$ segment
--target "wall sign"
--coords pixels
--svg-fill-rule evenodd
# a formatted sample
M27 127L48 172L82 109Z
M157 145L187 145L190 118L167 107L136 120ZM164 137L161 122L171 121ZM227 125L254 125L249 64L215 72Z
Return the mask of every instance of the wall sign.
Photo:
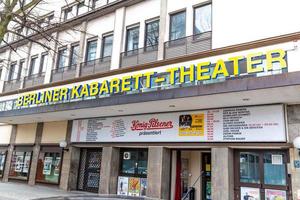
M125 93L133 90L138 91L142 88L147 89L153 88L160 84L171 86L187 83L195 83L199 81L204 81L218 79L218 77L236 77L240 76L241 67L241 63L246 63L246 74L255 74L263 72L274 71L274 63L278 64L280 69L287 68L286 53L283 49L270 50L272 51L254 53L243 56L237 56L226 59L220 59L213 63L209 60L201 62L192 61L184 66L179 66L167 68L162 72L152 71L147 71L143 73L137 72L130 74L132 75L115 76L108 79L104 79L100 81L96 80L92 82L77 84L67 87L59 87L41 91L23 94L19 96L16 102L16 107L22 107L52 103L71 101L77 99L101 96L120 93Z
M205 110L188 112L180 112L160 114L153 114L117 117L105 118L98 118L75 120L73 122L71 142L76 142L286 142L284 113L284 109L282 105L269 105L267 106L241 107Z

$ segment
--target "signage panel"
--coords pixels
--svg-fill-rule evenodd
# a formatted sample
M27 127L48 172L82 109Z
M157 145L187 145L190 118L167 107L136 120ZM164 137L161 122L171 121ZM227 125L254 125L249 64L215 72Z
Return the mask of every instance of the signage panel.
M185 112L181 112L158 114L153 114L104 118L98 118L74 120L73 125L71 142L76 142L286 142L284 113L284 109L282 105L269 105L265 106L242 107L204 110Z

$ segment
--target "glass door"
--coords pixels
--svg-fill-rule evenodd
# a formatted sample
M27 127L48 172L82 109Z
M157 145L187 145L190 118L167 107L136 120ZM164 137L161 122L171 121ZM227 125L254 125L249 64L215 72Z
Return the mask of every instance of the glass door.
M286 200L290 199L289 182L287 174L286 166L287 162L287 151L265 150L244 150L242 151L237 151L235 155L235 166L237 170L235 170L235 194L236 200L275 200L279 199L282 200Z

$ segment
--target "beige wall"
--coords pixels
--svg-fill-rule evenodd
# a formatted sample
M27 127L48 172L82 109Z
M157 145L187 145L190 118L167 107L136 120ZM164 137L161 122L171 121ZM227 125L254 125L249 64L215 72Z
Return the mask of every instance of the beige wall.
M23 124L17 125L17 130L16 139L15 143L18 144L28 143L30 144L35 143L35 139L36 133L37 124L35 123L31 124Z
M10 139L12 128L12 126L10 125L3 125L5 126L0 126L0 144L8 144L10 143Z
M42 138L42 143L58 143L61 141L66 139L67 127L67 121L61 121L57 122L48 122L44 123Z

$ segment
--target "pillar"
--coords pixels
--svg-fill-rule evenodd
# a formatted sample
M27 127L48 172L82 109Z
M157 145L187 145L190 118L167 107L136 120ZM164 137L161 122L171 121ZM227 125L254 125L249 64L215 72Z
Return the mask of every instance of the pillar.
M40 146L42 137L43 127L43 123L38 123L37 125L36 134L35 143L33 149L32 159L31 161L29 177L28 182L29 185L35 185L36 175L36 174L38 163L39 154L40 150Z
M234 169L233 171L234 163L233 150L227 147L223 147L221 148L212 148L211 152L212 170L212 199L215 199L230 200L234 199Z
M116 194L117 192L117 187L119 170L120 150L119 148L113 147L103 147L102 154L101 166L100 175L100 184L99 193L102 194Z
M169 0L161 0L160 13L159 31L159 36L158 53L158 60L163 60L164 58L164 47L165 37L167 33L167 25L166 27L168 13L167 12L167 1Z
M169 199L170 197L170 181L171 167L170 169L171 163L171 150L167 149L163 147L149 147L148 156L148 169L147 180L148 184L147 191L147 197L151 198L160 199Z
M113 48L112 52L111 63L111 70L116 69L118 69L120 65L120 55L122 51L123 43L123 36L124 30L125 16L126 8L124 7L117 9L115 12L114 34Z
M86 37L87 25L87 21L83 21L81 25L80 39L79 46L79 50L78 61L76 71L76 77L79 77L81 72L81 70L80 63L85 62L85 53Z
M4 182L8 182L8 181L10 166L12 158L15 144L17 129L17 125L12 125L12 130L10 139L10 143L8 149L6 160L4 171L3 177L2 180Z

